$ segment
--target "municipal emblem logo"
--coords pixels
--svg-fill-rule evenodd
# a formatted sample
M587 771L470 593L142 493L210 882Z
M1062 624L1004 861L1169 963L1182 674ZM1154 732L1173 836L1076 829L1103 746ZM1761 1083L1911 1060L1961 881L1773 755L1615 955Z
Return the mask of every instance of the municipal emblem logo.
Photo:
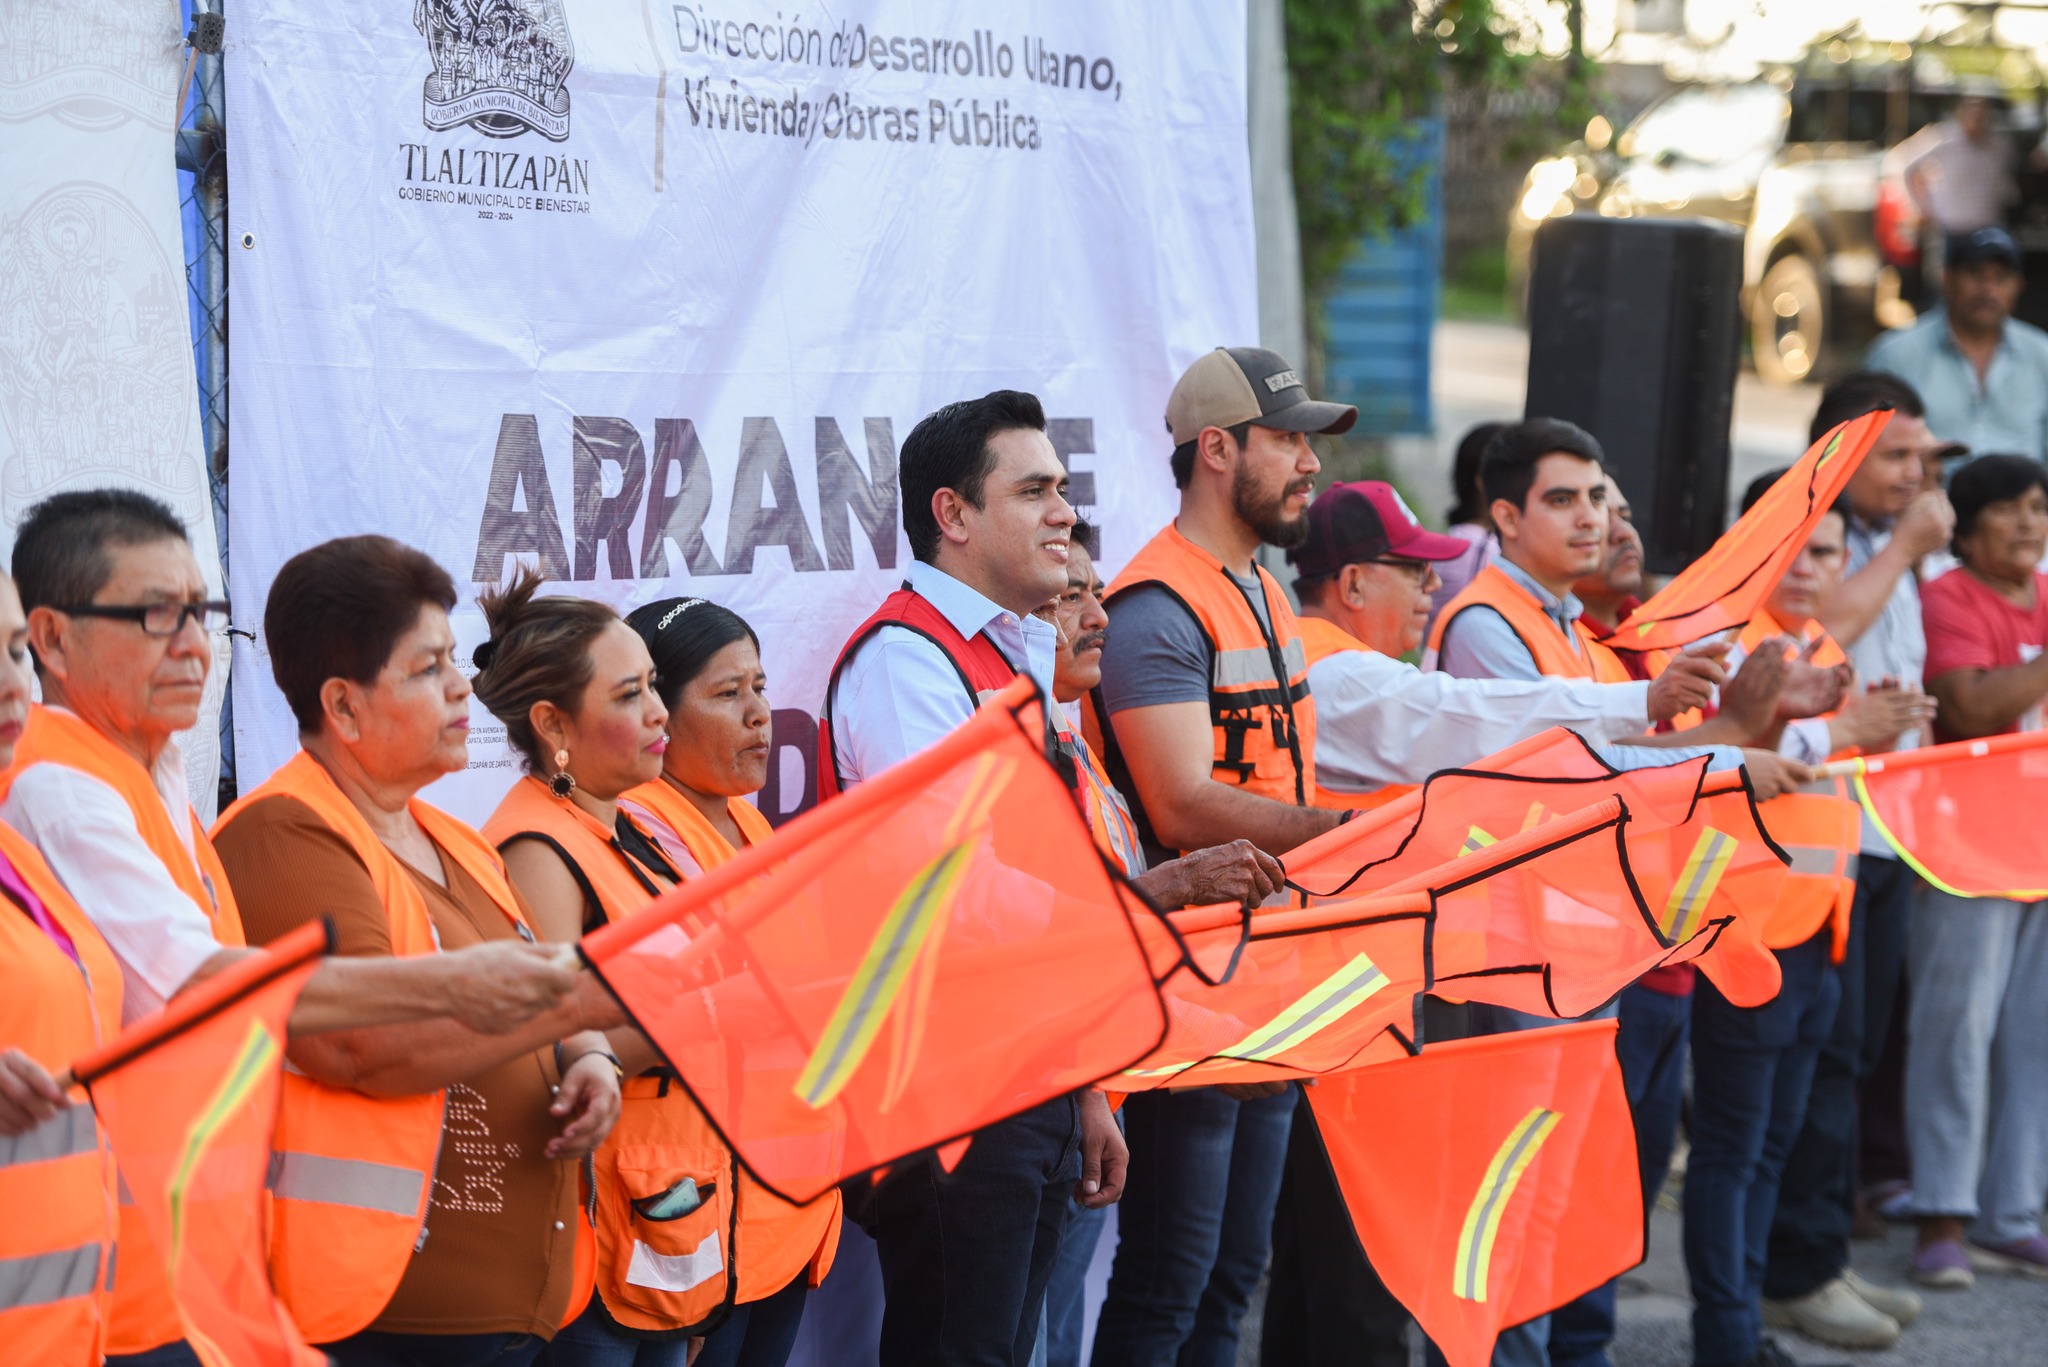
M491 137L511 137L532 130L553 141L563 141L569 133L570 100L565 84L575 58L561 0L416 0L414 24L427 40L435 70L425 79L423 121L428 130L443 131L466 124Z

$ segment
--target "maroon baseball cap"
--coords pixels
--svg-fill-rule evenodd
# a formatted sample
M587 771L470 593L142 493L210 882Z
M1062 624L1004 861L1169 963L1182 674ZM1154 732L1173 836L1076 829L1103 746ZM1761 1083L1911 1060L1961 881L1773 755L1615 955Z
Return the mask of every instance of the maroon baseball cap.
M1304 544L1286 553L1304 580L1334 575L1346 565L1394 557L1424 561L1448 561L1469 553L1472 544L1459 538L1426 530L1393 487L1379 480L1332 484L1307 509L1309 528Z

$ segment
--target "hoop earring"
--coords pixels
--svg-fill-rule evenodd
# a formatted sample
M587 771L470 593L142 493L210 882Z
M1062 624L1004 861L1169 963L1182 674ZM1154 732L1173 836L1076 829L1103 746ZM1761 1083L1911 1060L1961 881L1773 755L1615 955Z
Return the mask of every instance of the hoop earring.
M576 781L567 769L569 755L567 749L556 751L554 758L557 770L547 784L553 796L560 799L569 799L576 786Z

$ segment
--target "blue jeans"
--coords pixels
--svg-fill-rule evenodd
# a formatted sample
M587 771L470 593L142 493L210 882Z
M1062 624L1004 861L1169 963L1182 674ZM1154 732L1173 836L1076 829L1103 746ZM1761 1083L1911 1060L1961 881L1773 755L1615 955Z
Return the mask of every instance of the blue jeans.
M1826 929L1806 943L1777 953L1784 981L1777 999L1753 1010L1733 1006L1703 976L1695 993L1692 1024L1694 1073L1693 1143L1684 1192L1683 1249L1693 1296L1694 1360L1701 1367L1740 1363L1756 1350L1762 1335L1761 1306L1766 1247L1785 1160L1803 1123L1816 1061L1832 1030L1841 984L1829 961L1829 934Z
M1844 961L1838 966L1840 1005L1834 1026L1816 1064L1805 1121L1785 1165L1781 1195L1770 1232L1764 1294L1774 1300L1797 1299L1836 1279L1847 1265L1856 1186L1857 1093L1879 1064L1903 975L1911 909L1919 879L1901 860L1862 855Z
M320 1346L337 1367L531 1367L549 1345L537 1336L517 1334L428 1335L363 1331L350 1338Z
M139 1353L107 1356L104 1360L106 1367L203 1367L202 1361L185 1340L180 1339Z
M1119 1243L1090 1361L1097 1367L1230 1367L1236 1360L1239 1321L1265 1268L1297 1089L1291 1087L1275 1096L1239 1103L1211 1087L1137 1094L1122 1109L1131 1156L1129 1177L1119 1210Z
M945 1173L932 1154L899 1163L879 1185L860 1180L845 1187L848 1212L876 1241L885 1294L879 1360L895 1367L1024 1367L1031 1357L1074 1186L1081 1175L1078 1099L1068 1095L978 1132L953 1172Z
M1667 1173L1683 1103L1685 1063L1692 1011L1691 996L1673 996L1635 984L1620 995L1617 1052L1636 1131L1643 1187L1646 1222ZM1615 1333L1616 1283L1611 1281L1553 1311L1548 1353L1550 1367L1610 1367L1606 1350Z
M625 1333L601 1311L594 1296L591 1305L575 1320L561 1328L540 1361L546 1367L686 1367L688 1338L646 1339Z
M1070 1202L1068 1221L1046 1298L1046 1367L1079 1367L1085 1316L1086 1278L1109 1213L1107 1207L1092 1210Z
M728 1319L708 1336L694 1367L783 1367L792 1352L801 1326L808 1290L809 1270L801 1270L783 1289L761 1300L735 1305Z

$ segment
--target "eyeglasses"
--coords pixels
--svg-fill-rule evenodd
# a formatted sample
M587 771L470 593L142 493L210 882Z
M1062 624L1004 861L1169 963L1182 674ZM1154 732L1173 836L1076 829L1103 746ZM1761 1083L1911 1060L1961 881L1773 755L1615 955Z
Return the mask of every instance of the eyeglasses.
M224 630L230 622L230 605L227 601L179 602L138 605L112 605L90 604L59 606L55 610L74 616L126 621L136 624L149 636L167 638L177 635L189 621L197 619L208 634Z
M1377 558L1368 563L1394 568L1401 571L1419 585L1427 582L1435 572L1435 566L1432 562L1393 558Z

